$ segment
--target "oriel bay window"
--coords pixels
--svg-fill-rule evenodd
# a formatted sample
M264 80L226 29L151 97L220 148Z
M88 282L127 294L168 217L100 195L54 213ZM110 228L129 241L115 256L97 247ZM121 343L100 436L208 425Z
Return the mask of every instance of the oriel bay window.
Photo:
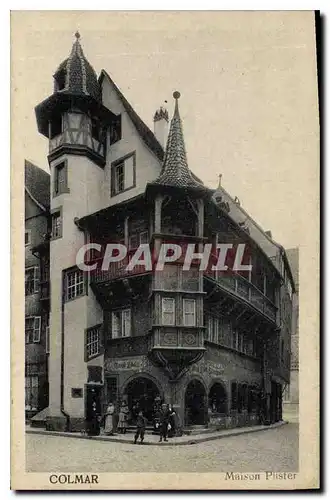
M167 297L163 297L162 300L162 324L171 326L175 325L175 299L171 297L171 298Z
M117 310L112 312L112 339L118 338L127 337L131 336L132 332L131 323L131 309L127 308L128 309L123 309Z
M195 299L188 299L184 298L183 301L183 322L184 326L196 326L196 303Z

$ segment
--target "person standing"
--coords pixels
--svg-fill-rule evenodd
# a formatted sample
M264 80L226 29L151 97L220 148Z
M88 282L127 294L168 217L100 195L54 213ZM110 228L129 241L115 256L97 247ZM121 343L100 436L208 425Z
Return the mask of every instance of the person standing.
M100 415L98 411L97 410L97 404L94 400L93 402L90 409L89 414L87 421L87 427L86 431L88 436L98 436L100 433Z
M170 412L169 414L168 404L163 403L161 407L161 410L159 414L160 424L160 437L159 442L162 442L163 438L165 443L167 440L168 428Z
M119 413L118 427L119 431L121 434L125 434L126 433L128 418L128 414L129 410L126 401L122 401L121 406Z
M174 437L176 433L176 414L172 405L170 405L169 408L169 420L168 433L168 437Z
M140 410L138 415L137 418L137 423L136 421L137 429L134 438L134 444L136 444L139 437L140 437L141 441L140 442L142 445L144 438L145 432L147 421L147 420L144 416L142 410Z
M113 435L114 429L114 423L113 421L115 409L114 404L110 401L106 410L105 416L105 420L104 429L105 434L110 436Z

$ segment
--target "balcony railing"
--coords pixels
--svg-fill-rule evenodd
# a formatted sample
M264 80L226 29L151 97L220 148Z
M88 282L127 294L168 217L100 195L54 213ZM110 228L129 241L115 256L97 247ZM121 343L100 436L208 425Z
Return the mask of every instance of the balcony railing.
M90 279L91 283L102 283L110 281L115 279L122 278L149 273L151 273L151 270L147 270L144 265L137 265L131 270L126 269L130 259L130 256L126 256L124 259L118 262L111 262L106 270L102 270L102 265L103 259L97 259L92 262L97 264L97 268L90 272Z
M277 307L257 288L253 284L243 277L233 272L223 275L218 275L213 271L206 271L205 275L213 279L223 288L234 294L238 297L244 300L255 307L258 311L262 313L274 322L276 322L277 314Z

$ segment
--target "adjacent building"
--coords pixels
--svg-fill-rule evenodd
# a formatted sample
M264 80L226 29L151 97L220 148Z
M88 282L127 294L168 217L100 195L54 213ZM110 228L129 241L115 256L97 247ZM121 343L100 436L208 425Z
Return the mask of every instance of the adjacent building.
M49 279L51 283L50 309L49 402L46 425L48 429L80 430L93 405L101 412L110 400L118 404L125 398L130 409L139 405L152 421L155 401L162 400L175 406L182 426L201 425L228 427L274 422L282 419L282 392L290 377L291 301L294 284L285 251L244 212L237 199L232 199L221 186L211 191L189 170L179 109L179 92L174 93L174 112L169 125L168 112L161 107L154 115L154 134L139 117L107 72L103 70L98 78L83 52L78 32L70 55L59 66L54 75L54 93L36 107L38 131L49 139L51 234L43 243L45 256L49 247ZM208 265L200 269L200 259L195 255L187 270L181 257L165 264L163 269L140 262L130 268L129 264L141 245L150 249L152 257L158 256L163 244L178 244L185 255L193 247L195 254L204 252L207 244L211 244L210 262L215 265L219 257L216 246L220 243L248 248L249 271L225 272ZM111 259L103 266L109 243L125 249L124 258ZM81 263L94 267L88 272L81 269ZM80 249L89 243L94 245L86 253Z
M295 284L295 292L292 299L292 324L291 347L290 383L286 388L284 394L284 410L286 418L291 421L297 421L299 418L299 249L297 248L287 249L287 254Z
M48 388L49 320L49 241L47 234L49 230L50 212L50 175L30 162L25 160L25 412L28 419L48 406Z

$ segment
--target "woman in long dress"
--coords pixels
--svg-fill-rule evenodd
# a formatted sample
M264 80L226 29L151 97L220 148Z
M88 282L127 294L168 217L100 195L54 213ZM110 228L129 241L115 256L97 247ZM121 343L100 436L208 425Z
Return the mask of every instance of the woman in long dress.
M107 435L113 435L114 429L113 417L114 415L115 409L114 405L111 401L106 409L105 418L104 433Z

